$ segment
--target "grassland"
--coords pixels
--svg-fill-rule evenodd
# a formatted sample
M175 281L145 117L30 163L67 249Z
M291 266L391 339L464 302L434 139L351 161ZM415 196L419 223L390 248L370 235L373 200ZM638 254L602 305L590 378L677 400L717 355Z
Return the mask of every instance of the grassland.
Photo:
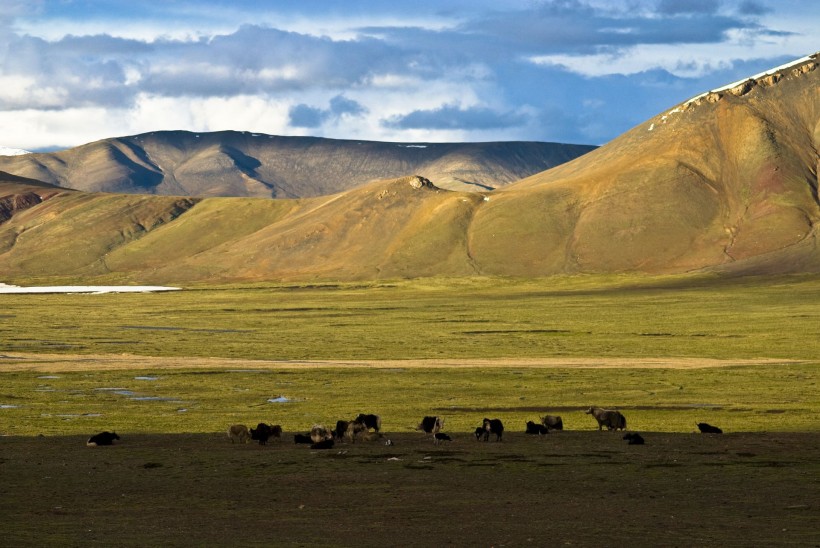
M554 357L686 357L732 359L765 357L783 359L814 360L820 355L820 282L816 277L726 280L675 277L647 278L625 277L550 278L526 281L502 279L428 280L358 284L268 285L217 287L200 286L165 294L55 295L1 295L0 353L18 352L206 357L287 360L324 359L379 359Z
M272 285L188 288L183 292L139 295L0 295L0 472L4 479L0 526L9 545L397 545L812 545L820 542L814 518L820 493L820 393L817 389L820 279L809 276L759 279L596 277L520 281L507 279L402 281L360 284ZM378 439L323 452L292 445L289 434L361 412L380 412L391 448ZM627 416L629 428L644 433L646 447L627 446L619 434L599 432L583 409L592 404L618 406ZM223 432L228 423L281 423L287 437L266 447L230 445ZM412 429L423 414L442 414L455 443L438 448ZM509 429L502 444L479 444L467 434L484 415L502 418ZM538 439L523 435L524 422L547 412L563 415L567 431ZM112 448L84 448L89 433L115 428L124 438ZM721 437L692 434L697 420L720 425L727 433ZM594 516L603 501L609 511Z

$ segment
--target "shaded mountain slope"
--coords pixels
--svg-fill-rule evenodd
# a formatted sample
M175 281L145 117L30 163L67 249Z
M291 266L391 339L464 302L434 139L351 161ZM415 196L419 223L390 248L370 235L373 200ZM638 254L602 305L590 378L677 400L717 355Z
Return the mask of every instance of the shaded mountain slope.
M820 253L817 246L818 196L818 147L820 143L820 72L812 59L770 75L678 105L581 158L489 193L443 191L420 176L374 181L335 195L293 200L164 197L75 192L13 180L0 183L0 202L20 204L0 224L0 276L12 281L32 277L80 276L157 283L181 283L202 280L348 280L400 277L490 275L534 276L582 272L626 272L671 273L711 270L732 274L798 272L820 272Z
M425 143L409 144L339 140L305 137L282 137L244 132L193 133L182 131L161 131L134 136L107 139L59 152L0 157L0 170L82 191L171 195L297 198L332 194L352 188L368 181L418 174L435 181L439 187L463 190L484 190L498 187L573 159L595 148L591 146L530 142L466 143Z

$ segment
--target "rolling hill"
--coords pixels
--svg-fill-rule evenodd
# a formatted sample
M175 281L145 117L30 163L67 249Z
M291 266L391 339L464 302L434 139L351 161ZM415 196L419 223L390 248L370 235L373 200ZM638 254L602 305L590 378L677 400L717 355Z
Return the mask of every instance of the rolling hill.
M361 279L432 276L506 275L531 277L562 273L605 272L675 273L714 270L728 275L804 272L820 272L820 252L817 245L818 199L818 149L820 145L820 72L815 55L670 108L600 148L570 162L490 192L444 191L423 177L411 176L370 182L338 194L293 200L171 197L76 192L4 176L0 190L0 211L7 211L0 226L0 276L8 281L68 277L179 284L191 281Z
M164 195L299 198L338 193L369 181L418 174L435 181L438 187L461 190L486 190L498 187L573 159L596 148L592 146L534 142L461 143L394 143L340 140L308 137L285 137L254 133L230 131L199 133L180 131L159 131L140 135L106 139L63 151L0 157L0 170L67 188L92 192L109 192Z

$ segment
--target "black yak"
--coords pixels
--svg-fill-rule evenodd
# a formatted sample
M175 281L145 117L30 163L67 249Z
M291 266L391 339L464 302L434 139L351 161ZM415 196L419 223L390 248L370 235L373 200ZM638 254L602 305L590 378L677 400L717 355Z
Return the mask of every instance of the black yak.
M121 438L114 432L105 431L94 435L89 438L87 442L87 446L108 446L113 445L113 440L118 440Z
M724 432L719 427L713 426L707 423L697 423L697 426L701 433L706 433L721 434Z

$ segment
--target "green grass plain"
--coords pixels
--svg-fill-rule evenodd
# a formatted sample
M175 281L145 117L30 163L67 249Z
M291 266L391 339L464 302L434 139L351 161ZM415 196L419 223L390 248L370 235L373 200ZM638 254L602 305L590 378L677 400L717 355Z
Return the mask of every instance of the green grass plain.
M820 391L817 387L820 279L810 276L748 279L604 277L586 276L523 281L508 279L420 280L354 284L199 286L175 293L86 295L0 295L0 530L7 545L248 546L570 546L807 546L820 544L815 515L820 493ZM292 434L362 412L381 413L385 436L323 452L292 444ZM619 407L648 444L629 447L620 433L600 432L583 409L592 404ZM224 432L228 424L281 423L285 438L265 445L231 445ZM443 415L454 443L438 447L412 428L426 413ZM539 438L523 435L524 423L548 412L563 415L566 431ZM503 443L478 443L469 433L485 415L503 419L508 429ZM104 429L115 430L123 437L114 447L86 448L85 438ZM699 420L722 426L723 436L693 434ZM455 359L453 367L424 367L422 359ZM106 355L127 361L124 368L109 368L99 362ZM480 366L487 359L526 361L526 365ZM671 366L641 368L630 365L650 357ZM724 360L718 367L691 367L699 361ZM345 368L344 361L390 360ZM311 360L329 360L328 365L302 366ZM607 358L621 367L597 367ZM290 403L268 402L280 395Z
M688 433L697 420L711 419L736 431L817 431L814 416L820 407L817 374L820 351L820 283L816 276L730 280L702 278L639 278L626 276L558 278L525 281L504 279L422 280L360 284L268 285L193 288L174 293L83 295L1 295L0 366L7 365L0 394L0 432L25 434L71 434L117 426L135 432L221 431L229 422L278 422L291 431L365 412L380 412L391 429L407 432L423 414L447 414L451 428L467 430L486 413L494 412L516 427L546 411L564 410L569 428L591 428L593 422L580 411L590 405L615 406L628 411L631 428ZM10 371L8 365L28 363L39 352L74 356L112 354L158 357L157 365L145 370L62 370L52 380L42 371ZM244 370L228 362L220 369L207 366L163 370L161 359L171 357L295 361L266 370ZM727 367L642 369L629 367L631 358L725 359ZM389 360L400 362L368 368L300 368L298 360ZM403 359L457 359L458 368L400 367ZM587 358L591 367L538 367L537 358ZM479 368L479 361L485 359L532 358L536 366ZM594 358L620 358L625 367L594 369ZM763 358L773 362L732 366L732 360ZM280 394L294 401L286 404L266 403Z

